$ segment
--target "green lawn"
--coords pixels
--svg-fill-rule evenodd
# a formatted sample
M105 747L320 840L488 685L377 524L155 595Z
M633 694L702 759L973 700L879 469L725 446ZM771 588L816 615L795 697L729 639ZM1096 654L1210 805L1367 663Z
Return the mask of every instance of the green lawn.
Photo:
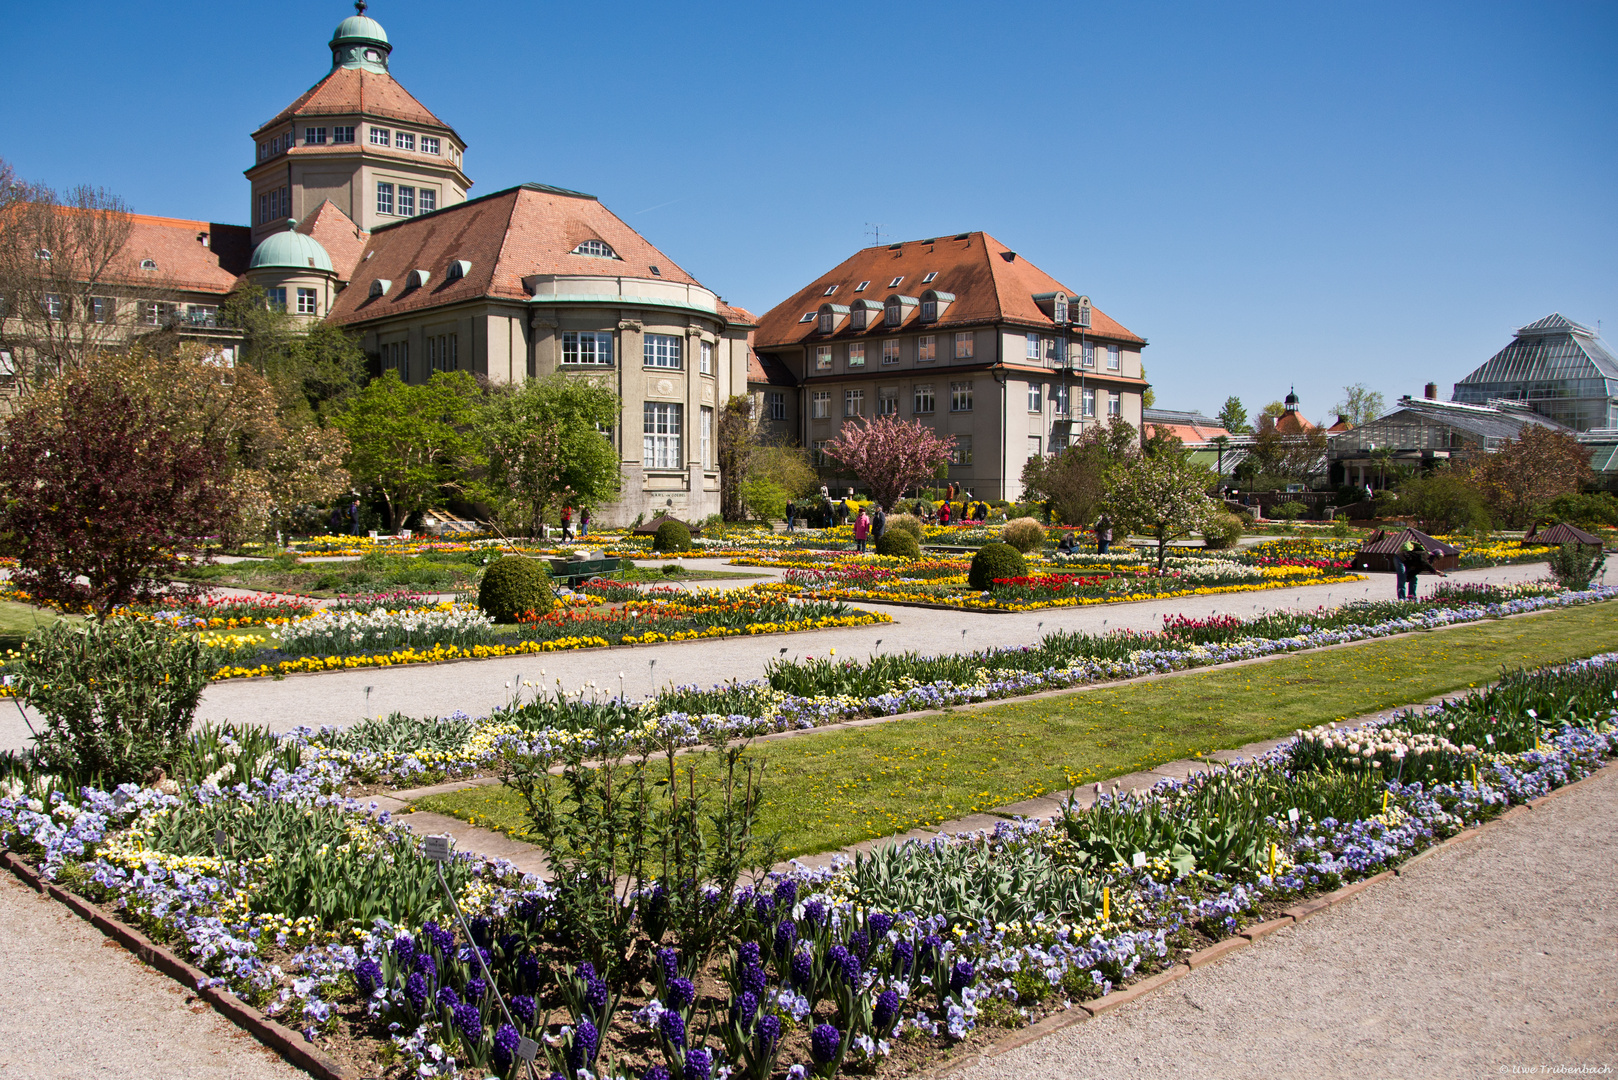
M52 611L13 601L0 601L0 645L13 648L24 637L36 629L56 621L60 616Z
M1042 700L951 712L758 744L752 754L768 762L765 827L781 833L783 858L825 851L1193 756L1287 734L1295 730L1492 682L1503 666L1538 666L1618 648L1618 604L1595 605L1286 657L1259 664L1200 672L1114 688L1078 691ZM521 835L525 820L521 798L501 787L479 787L421 800L415 805Z

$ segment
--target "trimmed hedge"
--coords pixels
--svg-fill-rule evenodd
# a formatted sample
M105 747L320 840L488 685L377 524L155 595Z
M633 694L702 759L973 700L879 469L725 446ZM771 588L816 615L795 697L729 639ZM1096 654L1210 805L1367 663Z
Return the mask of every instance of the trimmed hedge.
M478 607L498 623L513 623L529 611L541 616L555 608L555 596L551 589L547 564L537 560L518 556L505 556L493 562L485 569L478 593Z
M894 529L890 520L889 527L876 542L875 551L879 555L915 560L921 558L921 547L916 538L904 529Z
M1010 578L1026 576L1027 568L1023 555L1010 545L995 542L986 544L973 556L968 577L969 587L978 590L992 590L994 579Z
M662 552L683 552L691 550L693 546L690 530L684 523L673 519L662 521L654 535L652 550Z
M1243 533L1243 524L1240 518L1231 513L1218 514L1202 534L1205 548L1215 550L1229 549L1235 545Z
M920 544L923 539L923 526L921 520L913 514L905 513L895 513L888 517L883 535L891 534L896 531L901 531L909 534Z
M1031 517L1020 517L1009 522L1002 528L1001 537L1003 542L1021 552L1026 553L1042 548L1046 539L1045 529L1038 521Z

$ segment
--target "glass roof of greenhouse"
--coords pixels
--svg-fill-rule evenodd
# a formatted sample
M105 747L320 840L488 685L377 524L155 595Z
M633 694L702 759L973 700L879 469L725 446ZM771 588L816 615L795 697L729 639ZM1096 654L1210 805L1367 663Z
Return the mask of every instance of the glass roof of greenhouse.
M1618 360L1594 331L1557 313L1520 328L1511 343L1455 385L1455 397L1461 400L1472 399L1463 390L1468 387L1497 387L1503 384L1560 381L1606 380L1605 394L1618 396ZM1597 395L1603 392L1600 388L1592 388Z

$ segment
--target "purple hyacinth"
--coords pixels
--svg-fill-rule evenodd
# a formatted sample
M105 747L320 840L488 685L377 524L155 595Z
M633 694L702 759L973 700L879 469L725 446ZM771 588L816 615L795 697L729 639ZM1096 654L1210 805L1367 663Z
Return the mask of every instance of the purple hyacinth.
M738 960L744 966L748 964L758 964L762 962L761 950L756 942L749 941L743 943L738 950Z
M801 950L793 954L790 966L790 975L793 985L799 989L803 989L811 984L814 974L814 957L808 950Z
M919 963L923 969L932 967L940 958L943 946L942 938L935 934L928 934L923 938L919 955Z
M838 1029L829 1024L820 1024L814 1028L811 1034L811 1056L818 1065L830 1065L836 1058L841 1039Z
M774 942L776 955L783 958L790 954L796 943L798 936L797 926L792 919L783 919L776 929Z
M900 998L897 991L890 989L885 991L878 996L873 1008L873 1019L878 1033L885 1033L890 1030L897 1017L900 1005Z
M412 974L405 983L405 993L407 997L418 1012L425 1007L429 992L427 980L422 973L418 971Z
M509 1000L509 1008L515 1019L527 1026L532 1024L537 1014L537 1006L534 998L527 995L516 995Z
M767 985L767 976L761 964L754 962L745 964L742 969L740 981L742 990L762 996Z
M957 962L951 971L949 979L949 987L952 992L958 992L972 983L975 974L973 964L969 961L964 959Z
M880 912L870 913L867 919L867 924L870 930L873 940L879 941L887 935L894 922L892 916Z
M774 893L776 903L789 909L795 904L797 893L797 887L796 882L789 880L782 880L777 884Z
M441 987L436 997L436 1003L441 1007L453 1010L462 1004L461 998L454 988L448 985Z
M476 1005L468 1003L456 1006L453 1012L455 1026L467 1041L474 1042L481 1038L483 1031L483 1021L481 1011Z
M480 1003L483 999L487 988L485 980L480 977L474 977L468 980L466 987L466 997L468 1001Z
M595 1026L588 1017L581 1017L574 1029L571 1043L567 1050L566 1055L569 1066L574 1072L586 1068L593 1062L599 1042L599 1035Z
M585 993L585 1002L596 1015L601 1015L605 1008L608 997L608 988L605 980L598 978L592 978L587 981Z
M392 951L395 958L401 965L408 967L412 965L416 951L415 940L410 935L403 935L393 940Z
M414 962L416 970L431 980L437 976L437 964L433 956L426 952L419 952L415 955Z
M758 996L750 991L745 991L732 1004L732 1020L744 1030L751 1026L757 1013L759 1000Z
M521 1036L511 1024L503 1024L498 1028L493 1041L492 1054L497 1070L503 1072L509 1069L515 1059Z
M915 950L911 942L907 940L900 940L893 945L893 968L894 974L903 977L908 975L915 961Z
M656 956L662 971L665 985L679 976L678 954L674 948L664 948L657 951Z
M816 928L825 922L827 913L824 903L817 898L806 903L804 910L804 920Z
M490 931L492 927L492 920L485 916L476 916L469 921L469 930L473 940L479 944L486 946L491 942L492 938Z
M773 899L770 895L761 893L754 897L753 902L754 910L757 917L762 920L768 919L772 913L775 905Z
M530 990L537 988L541 980L542 970L538 955L530 951L520 955L517 960L517 975L522 988Z
M686 1028L684 1020L679 1013L671 1010L667 1010L659 1014L658 1021L660 1031L665 1041L676 1047L684 1047L686 1038Z
M765 1014L758 1019L757 1036L762 1052L766 1054L777 1045L781 1038L783 1025L779 1017L772 1014Z
M362 996L369 998L384 984L384 977L382 968L375 960L366 959L359 962L355 967L354 972L357 985Z
M856 930L848 936L848 949L862 960L868 956L870 949L870 937L864 930Z
M695 995L695 986L691 980L683 978L674 978L667 983L666 1004L669 1008L684 1012L694 1001Z
M671 1080L671 1075L667 1067L663 1065L653 1065L642 1074L642 1080Z
M687 1052L684 1063L683 1080L711 1080L713 1063L712 1056L705 1048L694 1048Z
M842 971L843 977L849 985L858 987L862 976L863 968L859 957L851 952L846 952L840 964Z

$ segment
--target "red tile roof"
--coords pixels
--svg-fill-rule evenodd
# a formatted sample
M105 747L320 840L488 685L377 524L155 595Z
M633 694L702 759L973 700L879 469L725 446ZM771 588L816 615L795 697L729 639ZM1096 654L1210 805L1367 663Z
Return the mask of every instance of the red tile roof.
M725 316L729 324L735 326L757 326L759 318L747 309L726 303L721 299L719 306L719 311L721 315Z
M806 312L817 311L823 301L850 306L859 298L880 302L893 293L919 298L929 288L956 296L933 325L943 328L960 325L1007 322L1037 329L1056 327L1032 297L1061 290L1071 298L1081 294L1054 279L984 232L973 232L960 235L863 249L764 315L757 336L761 348L825 339L816 335L817 323L799 321ZM1092 306L1091 337L1144 345L1144 340ZM894 332L878 319L866 331L855 331L847 319L831 338L872 336ZM908 309L902 329L914 329L920 318L919 306ZM871 283L862 293L854 291L862 280ZM932 282L923 283L926 274L937 272ZM835 284L837 290L828 297L825 290ZM894 277L903 278L897 286L889 286Z
M1285 412L1274 421L1275 429L1284 434L1299 434L1314 430L1317 426L1295 410Z
M299 224L298 231L315 239L328 253L340 281L349 280L363 253L368 234L361 229L330 200L326 200Z
M775 354L760 354L750 349L748 367L748 384L765 383L772 385L797 386L797 380L791 373L788 367Z
M1182 442L1189 444L1205 443L1216 437L1230 437L1230 433L1225 428L1217 426L1206 426L1195 424L1178 424L1147 420L1143 422L1143 427L1149 427L1155 431L1171 434Z
M246 268L251 254L250 231L247 227L202 221L130 214L130 236L104 276L107 281L146 287L223 294L229 292ZM142 262L151 259L156 269L142 269ZM80 213L72 208L61 208L62 213Z
M293 117L361 113L454 132L451 128L433 114L388 74L369 71L362 68L337 68L316 84L254 133L256 137L266 129Z
M528 183L372 231L350 281L333 306L332 319L340 323L359 322L486 296L518 300L529 298L522 278L537 274L576 274L636 277L701 286L697 281L591 196ZM618 257L614 259L572 254L583 229L609 244ZM426 269L432 274L427 287L405 290L405 278L412 269ZM470 260L471 270L459 281L447 281L447 266L454 260ZM370 298L370 284L379 278L394 282L386 296Z

